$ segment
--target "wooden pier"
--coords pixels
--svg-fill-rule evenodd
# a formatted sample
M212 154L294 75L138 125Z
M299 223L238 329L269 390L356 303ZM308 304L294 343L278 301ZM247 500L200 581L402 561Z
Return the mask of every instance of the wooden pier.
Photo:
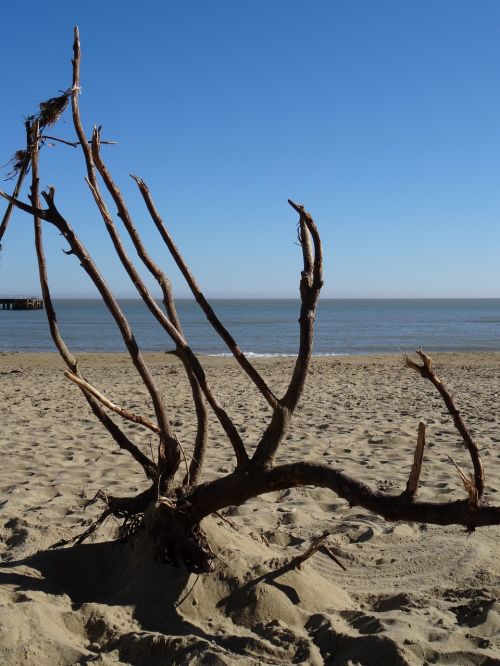
M43 309L43 300L36 298L14 298L16 299L8 298L0 298L0 309L5 310L38 310Z

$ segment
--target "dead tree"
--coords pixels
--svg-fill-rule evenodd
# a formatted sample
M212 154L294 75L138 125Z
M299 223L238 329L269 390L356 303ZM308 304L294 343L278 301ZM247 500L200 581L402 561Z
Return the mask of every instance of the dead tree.
M228 506L239 505L261 494L299 486L327 487L354 506L360 506L391 521L408 521L444 525L459 524L471 531L480 526L500 524L500 507L486 505L483 499L484 479L479 452L448 391L432 367L431 359L419 349L420 364L407 358L407 365L433 384L440 394L470 454L474 474L469 477L459 470L468 496L463 500L446 503L415 500L425 445L425 426L420 424L416 453L406 490L397 496L373 490L357 479L328 465L302 461L276 465L275 458L302 394L312 356L315 313L322 284L322 246L317 226L303 206L288 200L298 217L298 236L302 254L300 286L299 347L292 375L285 393L279 397L250 362L214 312L183 259L157 209L145 181L133 175L154 224L187 283L199 307L248 377L265 399L273 413L252 457L239 431L211 387L200 362L185 337L167 276L149 255L134 224L126 204L102 157L100 129L95 127L89 141L82 126L79 109L80 73L80 41L75 27L72 85L65 93L40 105L40 112L26 122L27 146L14 157L13 167L19 178L12 196L0 190L9 205L0 230L0 243L14 205L32 216L40 280L50 332L67 367L66 376L80 388L91 409L119 447L128 452L142 468L147 481L143 492L131 497L116 497L100 491L93 501L102 501L105 508L97 520L73 542L82 543L111 514L121 521L123 535L132 538L143 529L152 538L157 559L185 566L194 571L211 571L214 556L201 525L203 518ZM197 423L197 433L190 447L192 455L189 463L171 422L168 408L145 361L122 309L77 234L57 207L54 187L41 193L46 206L41 205L39 189L39 149L49 137L43 131L54 124L70 102L77 141L60 141L81 149L85 163L87 184L120 260L137 291L170 340L189 380ZM68 244L67 254L75 257L99 291L120 332L132 362L151 399L156 420L152 421L113 403L99 389L88 382L60 334L51 297L44 254L42 229L46 222L56 227ZM214 412L234 452L235 470L209 482L200 481L207 450L208 408ZM142 262L158 282L163 296L163 308L157 304L130 259L102 193L103 187L113 199L120 218ZM157 460L147 456L123 431L109 413L135 422L152 432L157 439ZM19 200L20 185L31 167L30 204Z

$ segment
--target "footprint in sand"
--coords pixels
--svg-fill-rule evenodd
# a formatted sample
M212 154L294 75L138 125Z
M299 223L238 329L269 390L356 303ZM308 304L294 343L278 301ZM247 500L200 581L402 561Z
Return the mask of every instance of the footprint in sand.
M28 537L28 531L26 528L27 523L23 520L19 518L13 518L4 523L6 528L11 530L11 534L5 541L8 548L14 548L23 545L26 541Z

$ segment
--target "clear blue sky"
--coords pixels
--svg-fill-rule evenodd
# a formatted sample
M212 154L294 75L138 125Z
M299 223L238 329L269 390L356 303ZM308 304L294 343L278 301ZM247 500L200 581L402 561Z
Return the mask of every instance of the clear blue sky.
M2 87L0 157L2 164L24 143L23 117L36 110L38 102L71 85L72 25L80 26L82 45L82 115L89 133L93 123L102 124L104 137L120 142L104 154L156 259L167 268L179 297L188 294L155 233L128 172L143 176L184 255L209 297L296 297L301 255L295 243L296 214L286 204L288 196L306 205L320 227L325 249L325 297L500 297L500 3L496 1L426 0L308 0L180 0L77 2L53 0L49 3L28 2L4 3L0 29ZM60 209L80 233L119 296L136 295L112 255L106 232L83 181L84 165L78 151L61 146L43 149L41 181L56 186ZM14 214L0 258L0 294L39 294L33 248L31 219L21 213ZM96 293L74 259L61 253L64 242L52 229L46 233L50 278L54 296L92 296ZM54 131L63 138L73 137L69 116Z

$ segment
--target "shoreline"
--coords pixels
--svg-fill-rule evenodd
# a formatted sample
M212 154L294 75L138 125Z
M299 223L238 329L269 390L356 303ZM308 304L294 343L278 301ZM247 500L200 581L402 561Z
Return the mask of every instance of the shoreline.
M401 361L405 353L374 353L359 354L313 354L311 364L334 361L357 364L365 362L374 362L387 363ZM431 352L425 350L432 359L439 363L458 363L466 359L470 361L500 363L500 351L483 351L479 350L463 351L447 351ZM0 366L8 364L9 360L17 359L25 365L33 362L45 365L65 365L58 351L0 351ZM107 362L116 363L123 363L131 360L127 351L90 351L75 353L76 358L84 362L103 364ZM247 356L251 363L262 365L271 365L275 363L289 364L294 362L296 355L288 354L284 355L253 355ZM167 352L161 351L142 351L142 355L146 361L156 364L163 363L167 365L179 362ZM197 354L198 358L207 364L233 364L237 367L238 363L231 353L226 354ZM407 354L412 355L413 350Z

